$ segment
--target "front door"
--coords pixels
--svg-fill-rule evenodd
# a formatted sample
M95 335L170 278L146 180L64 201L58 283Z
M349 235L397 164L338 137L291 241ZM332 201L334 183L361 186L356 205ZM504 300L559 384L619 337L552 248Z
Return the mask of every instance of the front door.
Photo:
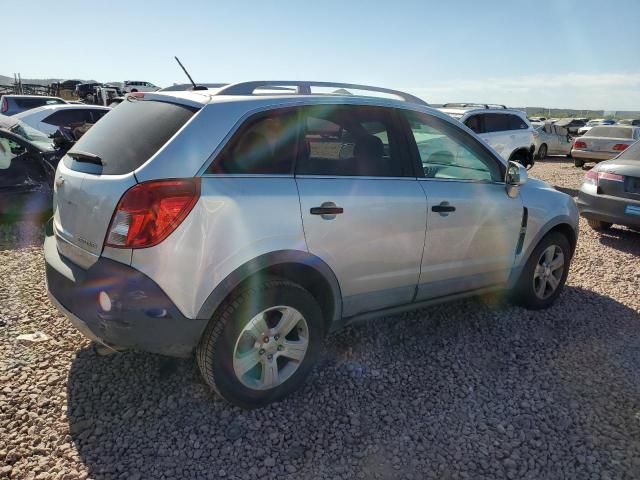
M309 251L327 263L336 274L343 295L343 315L347 317L360 313L411 302L415 294L424 244L426 213L426 197L414 173L392 111L384 108L352 105L322 105L303 108L302 119L304 128L302 152L298 159L296 173L305 235Z
M405 112L412 137L415 141L414 152L424 172L424 177L418 181L426 193L428 210L426 238L418 291L417 300L428 299L503 284L507 281L514 262L523 214L523 205L520 198L511 198L507 195L504 182L505 165L475 139L450 122L425 114L414 112Z

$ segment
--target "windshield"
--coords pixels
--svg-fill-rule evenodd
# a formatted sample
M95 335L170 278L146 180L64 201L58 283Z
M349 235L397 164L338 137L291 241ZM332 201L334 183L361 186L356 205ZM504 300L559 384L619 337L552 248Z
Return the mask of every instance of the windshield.
M621 153L618 157L618 159L629 160L637 160L640 164L640 141L637 141Z
M629 139L633 138L633 129L628 127L606 126L596 126L591 129L588 133L588 137L597 137L612 138Z
M18 135L35 144L39 147L45 150L49 150L52 149L52 141L47 135L31 127L20 120L16 120L16 124L9 128L11 132Z

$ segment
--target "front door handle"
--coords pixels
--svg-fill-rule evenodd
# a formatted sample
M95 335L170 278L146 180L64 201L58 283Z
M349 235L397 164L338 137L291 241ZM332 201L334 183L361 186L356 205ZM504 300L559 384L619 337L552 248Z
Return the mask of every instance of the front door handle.
M334 202L323 202L320 207L312 207L310 210L310 214L315 215L321 215L323 219L334 219L337 214L341 214L345 211L342 207L338 207Z
M432 212L434 212L438 213L442 216L446 216L450 213L456 211L456 207L452 205L449 204L449 202L444 201L439 204L440 205L435 205L431 207Z

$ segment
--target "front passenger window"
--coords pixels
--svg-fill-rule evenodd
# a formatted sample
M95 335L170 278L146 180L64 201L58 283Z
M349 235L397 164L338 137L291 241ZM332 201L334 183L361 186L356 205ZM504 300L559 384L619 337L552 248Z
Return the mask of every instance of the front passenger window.
M499 182L503 180L503 173L499 161L483 148L471 135L441 119L416 112L405 112L414 138L426 178L449 180L488 181Z

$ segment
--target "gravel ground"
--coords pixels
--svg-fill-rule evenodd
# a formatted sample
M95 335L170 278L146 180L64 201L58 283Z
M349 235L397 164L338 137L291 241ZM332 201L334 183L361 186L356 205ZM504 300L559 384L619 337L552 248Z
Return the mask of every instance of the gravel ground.
M329 338L323 360L303 389L281 403L250 413L231 407L213 396L200 379L193 360L175 360L134 352L101 357L48 302L43 284L43 264L40 232L32 227L0 230L0 478L72 479L217 478L500 479L618 479L640 477L640 235L617 227L605 235L594 234L584 222L567 287L556 305L547 311L531 312L486 298L439 306L351 327ZM562 158L547 158L530 172L573 195L584 174ZM37 343L18 342L18 334L43 331L50 339Z

